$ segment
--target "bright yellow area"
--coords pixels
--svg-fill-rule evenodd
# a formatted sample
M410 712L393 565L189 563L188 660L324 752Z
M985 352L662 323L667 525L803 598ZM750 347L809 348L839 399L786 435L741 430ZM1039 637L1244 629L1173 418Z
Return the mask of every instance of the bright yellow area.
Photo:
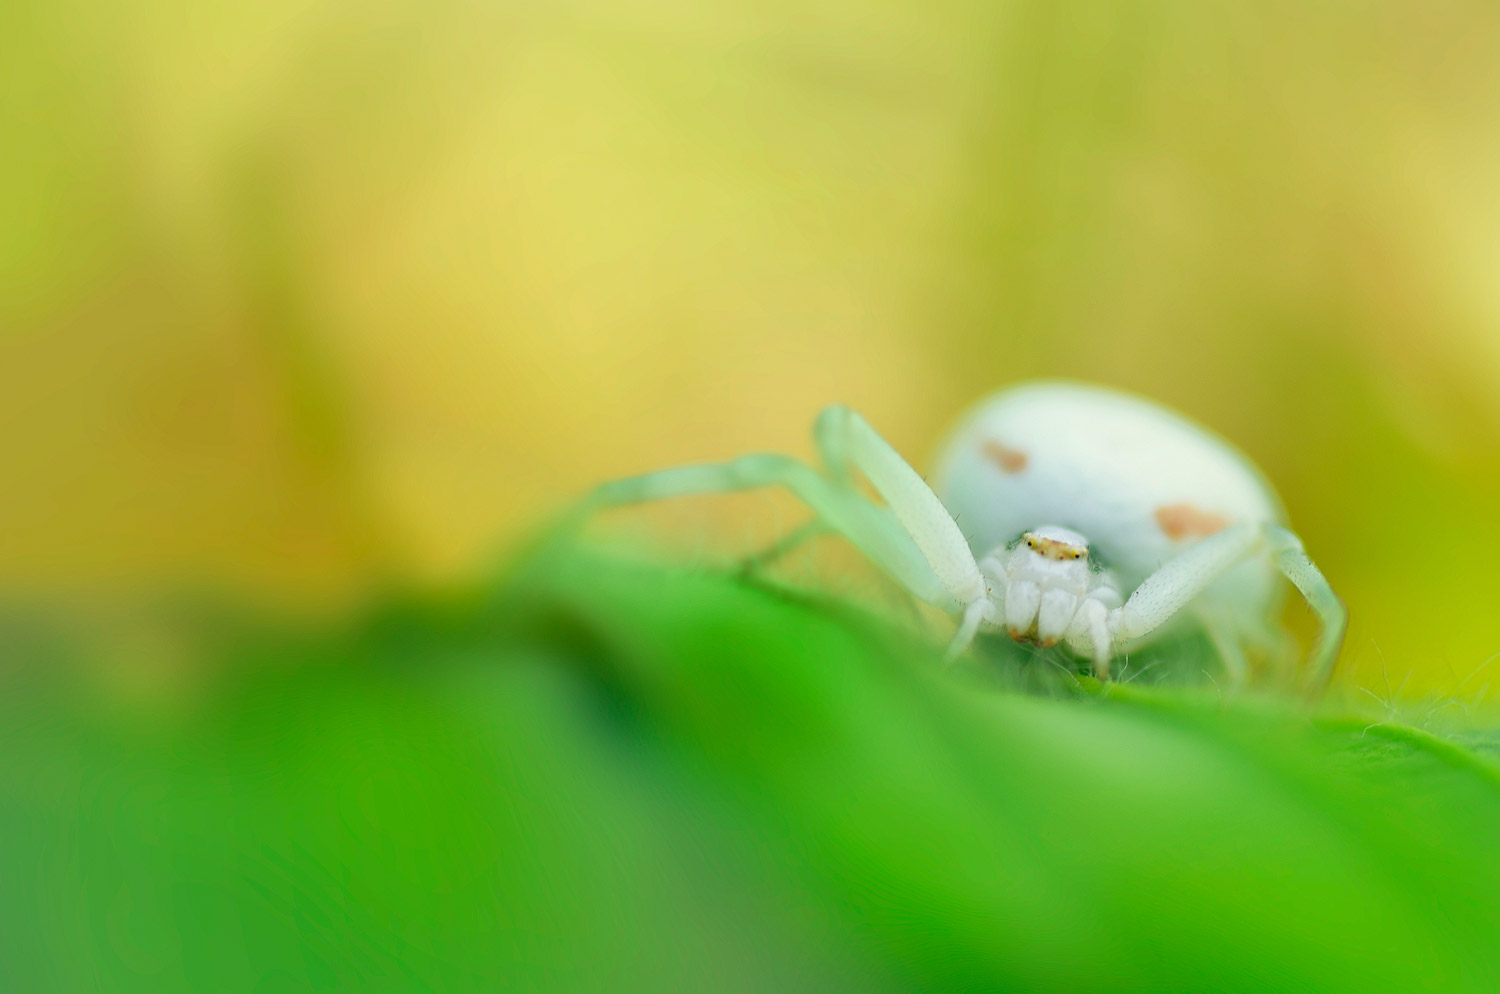
M911 456L922 458L963 405L1013 379L1064 375L1134 388L1198 417L1244 447L1279 486L1298 530L1354 611L1344 675L1366 687L1453 688L1500 648L1493 565L1500 561L1500 131L1500 6L1476 0L1440 4L926 3L439 2L18 3L0 14L0 585L24 594L207 581L317 600L349 596L378 579L461 575L595 480L765 447L803 452L813 413L829 400L854 404Z

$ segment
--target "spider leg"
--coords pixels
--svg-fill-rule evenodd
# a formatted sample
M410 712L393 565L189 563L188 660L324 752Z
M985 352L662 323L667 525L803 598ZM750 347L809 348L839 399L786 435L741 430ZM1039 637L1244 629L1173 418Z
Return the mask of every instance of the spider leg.
M988 617L989 605L985 599L981 598L970 602L964 609L959 626L944 655L944 660L951 663L955 659L970 645L978 631L980 624Z
M746 557L739 565L740 573L753 574L761 571L788 555L805 544L831 531L831 527L820 518L813 518L784 535L765 548Z
M918 598L957 615L961 607L929 565L917 543L890 509L877 506L852 489L830 480L803 463L786 456L761 454L740 457L727 463L677 467L606 483L597 489L585 505L591 508L629 504L681 496L729 492L783 485L808 506L823 525L847 539L880 568Z
M1200 612L1198 617L1209 639L1219 656L1231 685L1237 689L1246 685L1248 674L1248 662L1243 648L1241 636L1235 627L1221 618Z
M1262 626L1252 626L1239 632L1244 647L1267 661L1269 671L1280 684L1291 687L1296 681L1296 659L1299 649L1296 639L1288 629L1278 621L1270 621Z
M1110 680L1112 648L1108 624L1110 610L1104 602L1095 596L1086 596L1080 604L1064 640L1073 651L1090 658L1093 662L1095 676L1101 680Z
M1319 687L1327 683L1341 643L1348 613L1317 567L1307 557L1298 538L1282 526L1268 522L1251 522L1233 526L1193 545L1149 575L1122 607L1111 613L1110 628L1117 642L1137 638L1159 627L1227 571L1254 554L1265 553L1301 593L1320 620L1320 632L1309 658L1312 684Z
M743 558L736 567L741 576L753 578L801 547L826 535L834 534L834 530L824 521L814 517L779 538L764 548ZM887 575L885 589L895 606L906 613L913 624L920 628L924 620L920 607L920 600L897 579Z
M862 474L877 491L953 599L965 608L985 598L988 585L964 536L942 502L922 478L860 414L844 406L836 405L823 409L816 422L813 434L832 477L848 486L851 468ZM975 625L984 620L979 611Z
M1310 682L1314 689L1322 690L1331 678L1347 625L1348 617L1347 610L1321 572L1305 553L1300 539L1288 529L1276 524L1266 524L1264 530L1266 543L1276 565L1301 593L1319 620L1319 632L1310 655Z

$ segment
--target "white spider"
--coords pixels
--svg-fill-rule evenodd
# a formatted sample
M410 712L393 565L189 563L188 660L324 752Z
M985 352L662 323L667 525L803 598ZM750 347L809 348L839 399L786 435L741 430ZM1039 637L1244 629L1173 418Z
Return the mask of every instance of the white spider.
M951 614L959 624L949 646L949 658L963 651L979 631L1007 631L1014 639L1064 647L1092 660L1097 676L1107 679L1112 658L1163 635L1183 619L1196 620L1208 632L1236 683L1245 679L1245 644L1267 643L1282 592L1275 580L1278 570L1301 592L1321 622L1309 665L1315 683L1327 681L1347 623L1345 608L1284 522L1280 501L1255 467L1225 441L1160 405L1116 391L1081 384L1037 383L1002 390L971 410L944 446L932 488L856 411L830 406L818 418L813 432L825 464L823 472L782 455L747 455L722 464L679 467L604 484L594 499L609 505L776 485L785 486L811 508L822 525L842 535L916 597ZM865 497L854 485L858 471L884 500L883 506Z

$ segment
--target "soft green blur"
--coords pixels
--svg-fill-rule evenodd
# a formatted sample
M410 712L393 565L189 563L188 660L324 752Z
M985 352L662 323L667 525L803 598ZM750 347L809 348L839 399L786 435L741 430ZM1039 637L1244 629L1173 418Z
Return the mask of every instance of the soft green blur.
M991 666L944 674L931 648L896 640L870 617L831 601L737 580L553 551L484 593L392 602L346 629L315 634L245 633L211 656L223 694L189 720L161 723L33 696L0 698L0 978L6 991L169 994L210 991L940 991L1491 992L1499 988L1500 774L1494 734L1455 741L1372 719L1309 721L1276 706L1063 678L1054 694L1018 695L993 686Z
M1473 694L1488 682L1469 678L1500 645L1489 570L1500 557L1500 198L1500 140L1491 99L1500 89L1500 9L1491 4L847 3L798 4L277 2L229 7L147 2L66 5L17 0L0 18L0 585L29 597L209 582L316 604L356 600L376 582L465 576L563 501L603 477L755 449L806 451L806 427L824 402L855 404L912 457L924 459L955 412L993 387L1028 376L1065 375L1129 386L1195 415L1245 448L1279 486L1299 530L1354 612L1343 677L1352 686ZM748 528L739 505L695 520L702 543Z

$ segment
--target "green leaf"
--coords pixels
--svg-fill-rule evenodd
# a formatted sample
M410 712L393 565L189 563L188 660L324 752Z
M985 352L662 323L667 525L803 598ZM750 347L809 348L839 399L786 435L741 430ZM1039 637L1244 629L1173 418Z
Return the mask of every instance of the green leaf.
M855 609L729 577L554 551L536 556L489 594L396 601L342 631L232 640L212 660L229 678L205 708L170 721L144 722L31 693L6 700L0 776L0 966L7 991L716 990L1336 991L1500 989L1500 772L1482 752L1410 728L1325 717L1267 700L1226 701L1210 689L1100 685L1059 675L1043 693L1022 694L994 673L1011 664L995 649L961 672L943 671L936 654Z

